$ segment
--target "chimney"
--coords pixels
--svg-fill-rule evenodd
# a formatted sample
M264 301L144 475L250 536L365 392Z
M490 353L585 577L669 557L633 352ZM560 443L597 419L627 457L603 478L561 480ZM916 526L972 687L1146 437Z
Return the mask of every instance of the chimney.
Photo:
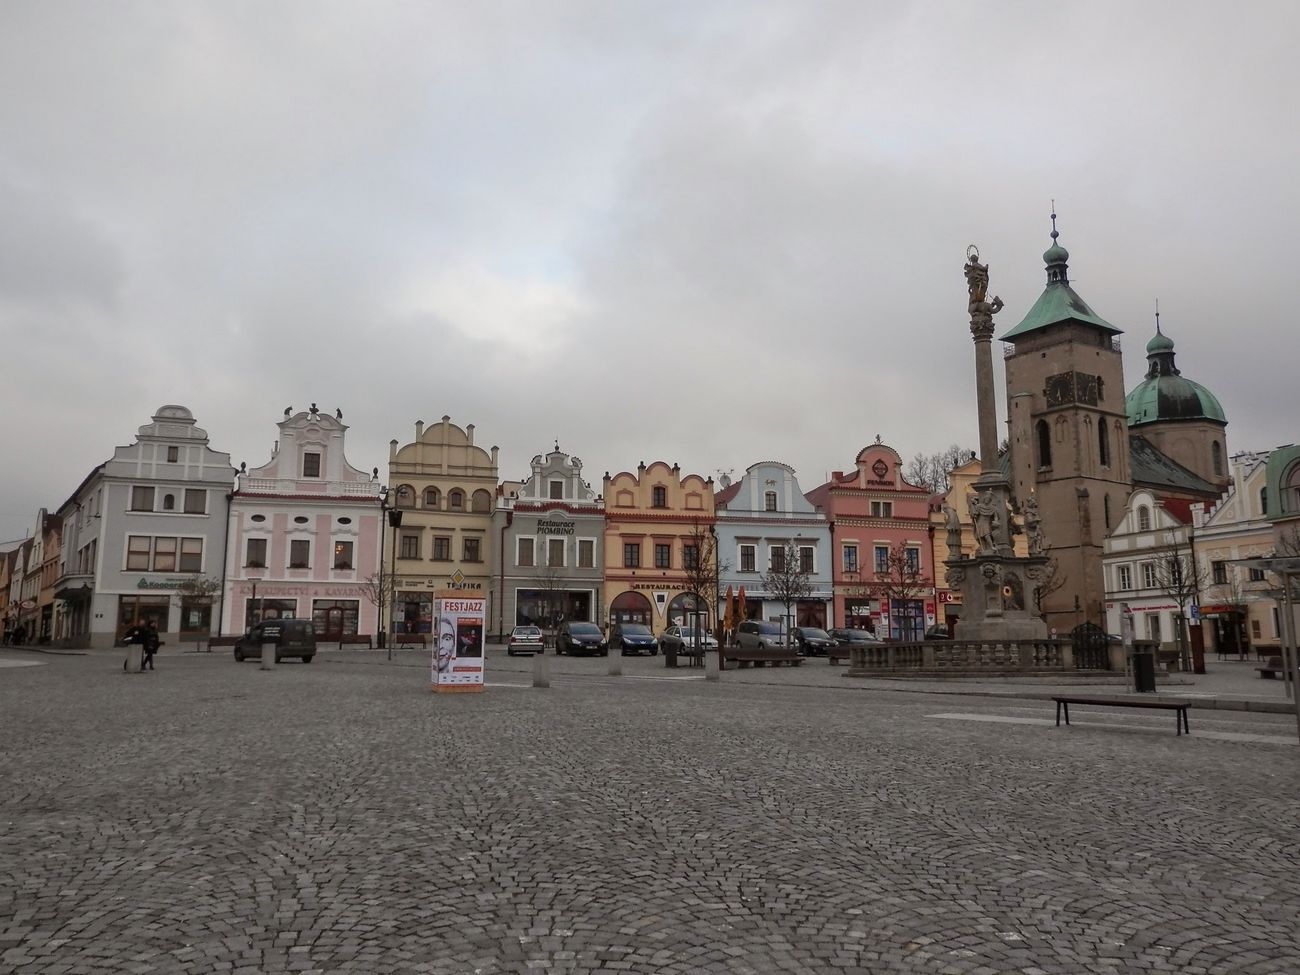
M396 460L398 449L398 440L394 439L390 441L390 465Z
M490 452L491 461L494 468L498 466L498 456L499 448L495 445L491 447Z
M466 425L465 430L468 444L472 446L474 443L474 431L475 427L472 423Z
M418 442L422 435L424 430L424 422L418 419L415 423L415 438Z

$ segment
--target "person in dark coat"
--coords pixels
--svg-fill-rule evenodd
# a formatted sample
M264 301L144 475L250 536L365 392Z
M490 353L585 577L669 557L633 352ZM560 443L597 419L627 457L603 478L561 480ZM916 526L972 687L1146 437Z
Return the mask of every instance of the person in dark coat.
M126 630L121 641L126 645L140 645L142 649L142 659L141 670L143 671L144 648L147 644L147 628L143 620L137 620L135 624ZM123 666L124 671L128 669L130 660L129 655Z
M143 654L141 670L155 670L153 658L161 643L155 621L150 619L144 628L143 637L141 642Z

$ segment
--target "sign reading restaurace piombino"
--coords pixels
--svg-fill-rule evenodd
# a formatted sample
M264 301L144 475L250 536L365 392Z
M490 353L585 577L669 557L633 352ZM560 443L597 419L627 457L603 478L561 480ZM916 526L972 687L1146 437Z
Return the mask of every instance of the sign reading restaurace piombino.
M443 590L435 594L434 611L434 633L432 667L432 689L436 692L478 692L484 689L484 648L486 601L483 597L466 596L463 592Z

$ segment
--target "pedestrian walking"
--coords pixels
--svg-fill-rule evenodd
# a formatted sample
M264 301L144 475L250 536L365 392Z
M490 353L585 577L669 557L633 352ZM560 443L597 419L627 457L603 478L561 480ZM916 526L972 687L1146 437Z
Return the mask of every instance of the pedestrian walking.
M20 622L14 629L12 640L14 646L21 646L24 644L26 636L26 625Z
M147 623L144 631L142 643L143 658L141 670L154 670L154 656L162 642L159 638L156 621L151 619Z
M133 645L140 645L143 653L147 638L147 628L142 620L137 620L123 635L122 640L123 644L129 647ZM124 671L129 671L131 659L129 653L123 664ZM144 670L143 663L140 670Z

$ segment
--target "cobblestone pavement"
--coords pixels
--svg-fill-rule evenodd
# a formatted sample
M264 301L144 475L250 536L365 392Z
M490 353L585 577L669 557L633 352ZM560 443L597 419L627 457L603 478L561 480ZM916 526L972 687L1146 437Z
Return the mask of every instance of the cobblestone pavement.
M424 654L331 653L266 672L223 654L163 655L154 674L123 675L118 653L44 657L39 665L0 671L0 971L19 973L401 972L870 973L1292 973L1300 971L1300 753L1279 741L1295 730L1287 715L1194 712L1191 736L1176 737L1166 713L1079 711L1073 728L1044 727L1051 704L732 680L705 682L651 660L628 660L617 678L603 659L558 662L550 689L528 687L531 660L493 658L484 695L430 695ZM1197 736L1211 728L1277 737L1248 742Z

